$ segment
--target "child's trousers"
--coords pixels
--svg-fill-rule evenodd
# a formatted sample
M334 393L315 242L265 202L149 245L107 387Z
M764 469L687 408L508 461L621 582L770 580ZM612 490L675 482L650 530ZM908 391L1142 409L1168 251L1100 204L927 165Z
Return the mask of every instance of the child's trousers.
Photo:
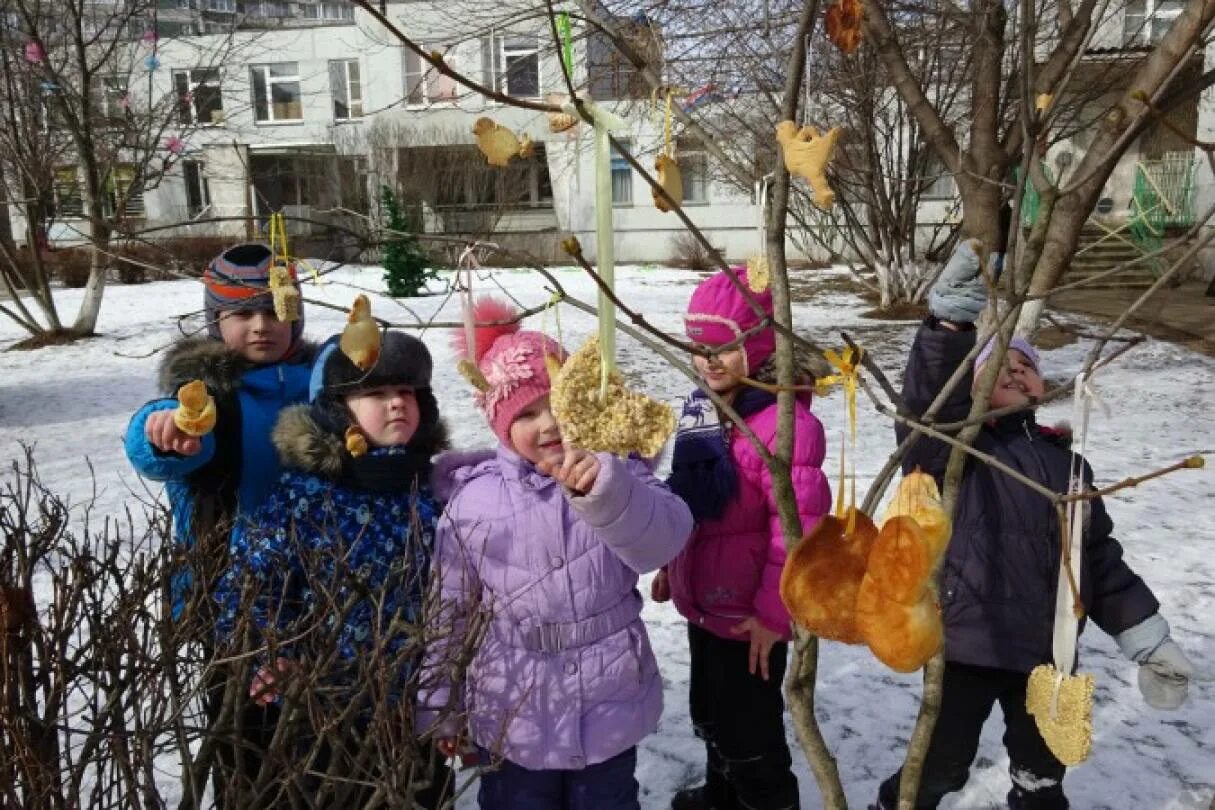
M482 773L478 795L480 810L640 810L638 783L635 778L636 748L632 747L609 760L577 770L530 770L504 759L496 769ZM481 750L481 761L486 764L492 760L492 754Z
M796 810L799 806L798 783L791 769L791 757L785 734L782 687L786 669L788 644L776 643L769 654L769 680L749 672L749 641L727 640L689 623L688 632L691 657L690 713L696 734L705 741L707 752L705 798L715 810Z
M982 729L996 702L1000 703L1005 719L1004 744L1009 755L1012 786L1007 799L1010 810L1067 810L1069 804L1063 792L1062 781L1066 768L1047 747L1025 707L1028 674L948 662L945 667L941 710L927 753L916 803L917 810L933 810L946 794L962 789L968 779L970 766L976 755ZM881 807L895 808L901 770L880 785Z

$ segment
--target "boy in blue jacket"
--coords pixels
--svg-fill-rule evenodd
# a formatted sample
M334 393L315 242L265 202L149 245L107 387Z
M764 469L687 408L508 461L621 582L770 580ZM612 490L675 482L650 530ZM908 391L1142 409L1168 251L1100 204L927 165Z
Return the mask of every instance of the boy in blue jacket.
M277 319L269 289L270 248L260 243L244 243L231 247L211 261L203 274L207 338L183 338L168 350L160 367L159 384L162 396L142 406L131 419L125 437L126 454L140 476L165 483L173 515L177 562L172 581L172 614L186 637L201 640L207 647L214 628L210 592L227 567L230 544L240 529L239 517L255 510L266 498L279 473L279 464L269 436L281 409L307 399L312 350L301 339L304 317L288 323ZM218 418L213 432L195 438L179 430L173 420L178 387L195 379L202 380L215 401ZM271 715L243 718L246 740L273 730ZM208 719L214 723L224 685L221 675L208 684ZM231 764L235 749L219 741L220 758ZM249 770L256 772L259 762L251 753L243 758Z

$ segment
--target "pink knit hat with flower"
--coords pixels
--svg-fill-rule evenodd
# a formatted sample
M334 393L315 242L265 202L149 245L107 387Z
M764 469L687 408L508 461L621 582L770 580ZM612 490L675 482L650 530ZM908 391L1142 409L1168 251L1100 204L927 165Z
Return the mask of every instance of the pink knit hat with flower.
M511 424L521 411L550 392L551 384L544 358L547 354L563 362L567 354L556 341L539 332L521 329L517 320L519 312L508 303L489 297L483 297L474 304L472 314L475 323L513 321L509 323L474 327L475 346L469 351L466 332L457 329L453 339L460 357L473 361L483 380L471 380L478 389L475 398L478 406L485 414L494 433L504 445L510 446L509 433Z
M686 334L692 341L708 346L717 346L731 343L744 333L758 324L761 320L724 272L719 272L703 281L693 293L684 317ZM769 326L749 336L742 344L746 361L746 375L753 375L775 351L775 331ZM761 292L754 292L753 297L760 305L766 317L771 318L773 313L771 289L764 288ZM750 289L746 267L739 266L732 268L742 285Z

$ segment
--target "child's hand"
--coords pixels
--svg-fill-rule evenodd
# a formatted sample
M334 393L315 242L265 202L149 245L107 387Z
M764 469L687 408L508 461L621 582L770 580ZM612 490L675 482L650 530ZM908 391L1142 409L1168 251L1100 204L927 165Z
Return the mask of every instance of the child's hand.
M577 495L585 495L590 492L600 471L600 463L595 455L584 450L571 448L566 450L560 462L542 460L536 465L540 472L549 476Z
M928 302L929 309L933 315L942 320L964 323L971 323L977 320L987 303L987 288L982 272L982 263L976 251L978 240L968 240L959 243L930 291Z
M749 634L750 643L749 660L749 672L755 675L758 663L760 677L766 681L769 677L769 662L770 652L774 644L781 640L782 636L770 630L756 617L752 616L732 628L731 632L740 635Z
M651 588L651 597L654 602L662 603L670 600L671 596L669 577L666 568L659 570L652 581Z
M255 674L250 686L249 695L255 704L261 706L269 706L275 702L279 694L277 684L283 677L295 669L296 664L293 660L281 657L277 657L270 666L261 667Z
M145 435L149 442L158 450L166 453L170 452L185 456L193 456L202 450L201 438L190 436L179 429L174 422L174 410L158 410L149 415L145 423Z

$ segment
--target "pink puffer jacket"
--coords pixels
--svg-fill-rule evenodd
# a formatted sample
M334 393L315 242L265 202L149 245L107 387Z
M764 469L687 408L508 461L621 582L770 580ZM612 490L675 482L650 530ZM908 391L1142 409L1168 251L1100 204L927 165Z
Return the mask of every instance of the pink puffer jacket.
M731 427L730 452L739 475L738 493L719 519L699 524L684 550L668 566L672 597L679 612L692 622L723 638L740 639L730 629L749 616L756 616L768 628L791 639L790 617L780 598L779 587L786 551L769 474L757 451L737 427ZM825 453L824 427L803 402L796 403L795 436L792 457L792 478L804 535L831 509L830 486L821 468ZM777 405L773 404L747 417L745 422L769 449L776 447Z

